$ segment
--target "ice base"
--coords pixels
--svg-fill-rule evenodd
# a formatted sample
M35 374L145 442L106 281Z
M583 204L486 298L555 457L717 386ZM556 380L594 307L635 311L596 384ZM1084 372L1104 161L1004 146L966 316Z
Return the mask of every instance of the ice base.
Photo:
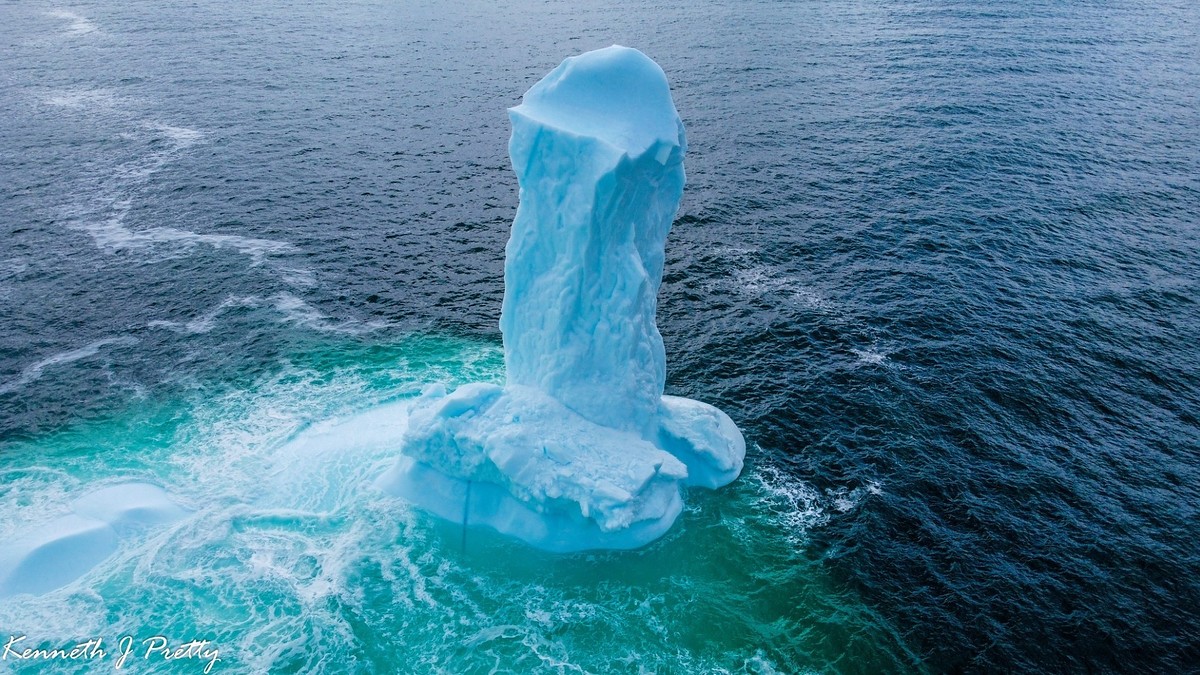
M630 432L598 425L567 409L562 403L536 389L517 385L469 384L447 394L440 386L431 387L413 404L401 448L403 458L377 481L379 487L451 522L486 526L545 550L559 552L640 547L663 535L682 511L681 487L692 485L714 488L732 481L741 471L745 450L744 438L723 412L704 403L676 397L662 397L654 443Z

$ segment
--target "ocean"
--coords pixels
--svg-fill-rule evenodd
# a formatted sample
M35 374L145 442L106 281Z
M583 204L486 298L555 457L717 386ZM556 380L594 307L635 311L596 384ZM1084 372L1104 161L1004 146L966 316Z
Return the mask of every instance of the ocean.
M97 486L133 479L166 486L194 515L132 539L83 578L53 592L0 599L0 636L52 648L100 637L112 656L121 637L208 640L221 651L211 673L565 673L1198 672L1200 652L1200 6L1181 0L822 0L435 3L429 0L2 3L0 8L0 550L63 512L71 499ZM640 49L664 67L688 135L687 187L668 245L658 316L667 351L667 392L713 403L737 421L750 447L742 478L722 490L689 492L681 519L663 539L636 551L548 555L476 527L461 531L369 488L387 459L291 442L331 420L414 395L428 382L503 381L499 318L504 247L517 204L506 109L564 57L616 43ZM0 672L111 672L113 658L53 663L3 659ZM204 661L137 659L129 672L203 672Z

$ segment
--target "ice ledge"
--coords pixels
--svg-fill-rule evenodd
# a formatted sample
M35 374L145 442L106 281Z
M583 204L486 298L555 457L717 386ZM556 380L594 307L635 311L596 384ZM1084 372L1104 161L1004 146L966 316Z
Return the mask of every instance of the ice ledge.
M449 394L434 386L414 403L401 447L404 457L377 482L378 487L455 523L485 525L546 550L562 552L602 548L635 548L658 538L673 524L681 510L681 487L691 485L715 488L732 481L740 473L745 453L744 438L729 418L711 405L676 397L662 397L656 445L634 434L591 423L540 391L528 387L470 383Z
M596 549L634 549L659 538L671 527L682 509L682 501L677 490L664 491L660 496L665 500L658 516L641 519L624 529L605 530L593 519L583 517L578 509L537 507L515 498L505 489L493 483L470 481L449 476L411 458L403 458L378 480L378 487L448 521L465 525L489 527L503 534L515 537L539 549L559 553Z
M158 486L137 482L106 486L83 496L71 503L72 513L32 528L25 535L0 544L0 598L23 593L41 594L61 587L82 576L118 550L121 539L145 529L178 520L189 513Z

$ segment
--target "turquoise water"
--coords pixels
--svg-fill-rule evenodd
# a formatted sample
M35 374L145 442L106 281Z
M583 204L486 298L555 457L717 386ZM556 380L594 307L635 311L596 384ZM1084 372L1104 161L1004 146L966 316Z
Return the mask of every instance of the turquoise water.
M503 375L498 345L446 338L416 337L389 345L327 344L291 356L274 373L242 383L198 385L193 393L168 400L143 400L123 411L12 446L0 458L3 538L60 511L73 495L106 483L135 479L163 485L194 513L184 521L136 536L82 581L44 596L16 596L0 606L0 633L27 634L55 647L98 636L112 646L124 635L209 639L222 651L215 672L506 672L639 672L797 672L842 664L853 670L902 669L916 664L886 624L849 591L840 588L805 551L809 530L854 512L877 488L823 495L760 458L734 487L717 493L695 491L679 524L664 539L639 551L569 555L546 555L483 530L460 531L373 490L370 483L396 457L390 447L357 447L354 439L321 433L337 420L414 395L424 382L495 380ZM139 665L133 672L188 672L182 664ZM105 667L89 661L61 672L89 672ZM16 672L43 672L42 663L15 667Z

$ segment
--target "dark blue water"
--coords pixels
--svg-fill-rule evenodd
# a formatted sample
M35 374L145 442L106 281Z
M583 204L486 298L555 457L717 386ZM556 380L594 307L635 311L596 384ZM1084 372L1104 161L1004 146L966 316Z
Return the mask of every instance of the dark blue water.
M508 2L456 7L434 2L238 3L10 3L0 6L0 489L0 517L18 524L70 487L145 453L188 467L241 461L278 438L267 411L303 421L411 391L419 380L496 376L504 241L517 204L504 109L565 56L615 43L641 48L666 70L689 135L688 188L670 240L658 321L668 350L668 392L708 401L729 412L752 443L746 476L727 492L692 496L679 533L639 553L602 559L585 573L554 557L496 566L462 557L418 517L353 564L316 615L301 593L268 588L311 631L304 645L271 653L271 615L251 612L254 578L207 585L171 569L258 569L234 535L159 562L166 576L224 611L193 625L228 637L256 635L233 668L304 672L387 672L400 661L429 671L491 668L555 672L838 671L1188 671L1200 663L1200 306L1200 8L1182 1L972 3L965 0L603 4ZM148 626L184 611L139 578L17 603L0 612L0 631L36 633L74 602L98 618L84 628ZM413 602L395 598L394 569L407 570ZM163 604L143 616L121 594ZM727 574L729 596L705 592ZM346 651L356 659L320 662L319 655ZM295 567L322 567L297 553Z

